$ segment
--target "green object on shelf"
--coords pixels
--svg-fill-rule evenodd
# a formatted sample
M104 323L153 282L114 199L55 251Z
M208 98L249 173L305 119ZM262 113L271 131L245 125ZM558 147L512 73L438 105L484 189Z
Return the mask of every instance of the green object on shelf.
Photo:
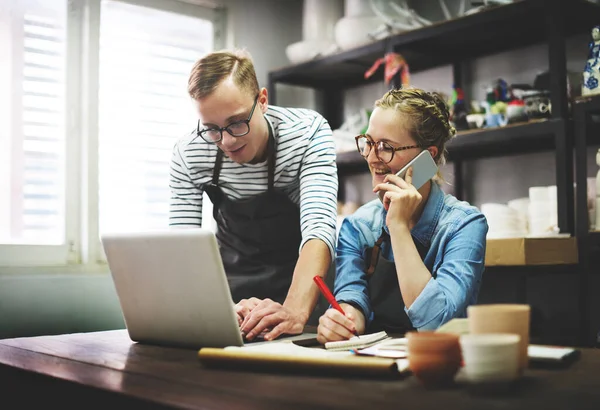
M507 104L501 101L499 101L490 106L490 112L493 114L506 114Z

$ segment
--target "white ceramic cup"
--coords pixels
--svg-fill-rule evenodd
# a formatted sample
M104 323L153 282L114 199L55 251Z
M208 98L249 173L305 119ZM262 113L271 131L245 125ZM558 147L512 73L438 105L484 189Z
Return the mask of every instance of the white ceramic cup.
M469 382L478 383L486 383L509 382L518 378L520 374L519 369L520 352L519 350L521 337L516 334L490 333L492 334L469 334L460 336L460 340L461 351L464 363L464 370L466 378Z

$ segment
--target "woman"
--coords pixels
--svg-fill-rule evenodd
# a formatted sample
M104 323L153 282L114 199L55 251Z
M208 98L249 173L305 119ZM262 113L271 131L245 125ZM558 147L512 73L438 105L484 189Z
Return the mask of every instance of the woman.
M404 180L394 174L424 150L428 150L438 166L445 162L445 145L457 133L449 122L449 113L446 104L438 95L418 89L389 90L375 105L366 134L356 137L358 150L367 161L372 175L373 192L382 196L364 205L343 221L339 234L336 262L335 296L346 315L329 308L319 320L318 339L321 343L351 338L356 331L360 334L384 330L394 333L403 333L409 330L435 329L452 318L466 316L466 307L476 301L484 268L486 237L488 227L484 215L471 205L443 192L439 185L442 177L438 174L417 190L412 184L412 168L407 173Z

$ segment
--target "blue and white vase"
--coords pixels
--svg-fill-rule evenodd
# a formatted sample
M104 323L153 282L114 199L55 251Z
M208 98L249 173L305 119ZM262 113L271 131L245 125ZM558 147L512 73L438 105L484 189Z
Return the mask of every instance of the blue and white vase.
M600 94L600 25L598 25L593 28L591 33L592 39L589 45L589 54L583 74L582 95L587 95Z

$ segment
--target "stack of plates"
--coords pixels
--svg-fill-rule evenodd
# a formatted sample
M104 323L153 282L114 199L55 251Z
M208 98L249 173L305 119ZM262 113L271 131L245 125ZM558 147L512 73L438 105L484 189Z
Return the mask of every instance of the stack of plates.
M489 228L487 238L492 239L523 237L527 236L527 219L519 210L504 204L494 203L486 203L481 205L481 211L486 217Z
M528 208L528 214L529 234L535 236L544 236L554 234L558 232L557 213L557 195L556 186L539 186L529 188L529 196L530 202Z
M288 45L286 49L286 55L292 64L296 64L311 60L317 57L327 55L337 51L337 47L335 43L325 40L305 40Z

